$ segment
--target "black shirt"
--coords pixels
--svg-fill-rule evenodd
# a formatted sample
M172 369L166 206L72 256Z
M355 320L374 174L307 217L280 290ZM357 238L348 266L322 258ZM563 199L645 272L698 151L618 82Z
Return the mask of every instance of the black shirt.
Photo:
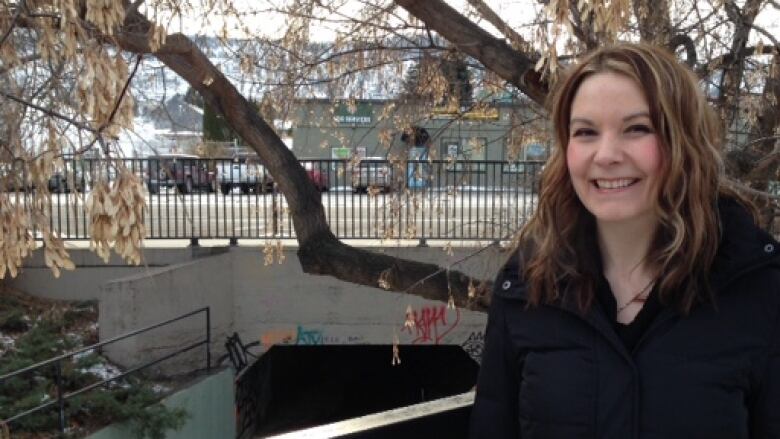
M662 306L658 298L658 294L655 286L651 291L646 301L634 320L627 324L623 324L617 321L617 304L608 282L602 275L596 290L596 297L599 304L607 317L609 321L613 322L613 327L629 351L631 351L641 338L644 333L661 310Z

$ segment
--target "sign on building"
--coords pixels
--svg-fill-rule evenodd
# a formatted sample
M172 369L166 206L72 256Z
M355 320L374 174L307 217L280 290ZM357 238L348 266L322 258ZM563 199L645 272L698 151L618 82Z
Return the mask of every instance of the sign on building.
M373 119L372 107L369 103L363 102L358 102L352 107L345 103L338 103L334 112L334 116L336 123L340 124L361 125L368 125L372 123Z

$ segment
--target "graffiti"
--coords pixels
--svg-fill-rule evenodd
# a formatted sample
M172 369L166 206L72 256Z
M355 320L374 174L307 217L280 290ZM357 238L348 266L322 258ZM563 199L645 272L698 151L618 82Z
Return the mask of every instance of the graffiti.
M298 335L297 330L289 329L276 329L265 332L261 335L260 339L262 347L267 350L272 346L276 344L292 344L297 341L297 337Z
M323 334L322 330L312 329L308 330L303 327L299 325L297 328L297 334L296 345L323 345Z
M336 335L328 335L321 329L313 329L298 325L295 329L287 328L272 329L263 333L260 338L262 347L266 350L275 344L296 345L330 345L353 344L358 344L363 342L363 336L359 335L348 335L344 336Z
M472 332L466 341L461 345L465 352L469 354L473 359L479 363L481 363L481 359L484 346L484 334L481 332Z
M410 342L413 344L422 344L426 343L437 344L441 342L446 336L456 328L460 321L460 310L457 308L449 310L446 305L424 307L418 310L409 310L407 317L407 322L402 329L411 336L416 337Z

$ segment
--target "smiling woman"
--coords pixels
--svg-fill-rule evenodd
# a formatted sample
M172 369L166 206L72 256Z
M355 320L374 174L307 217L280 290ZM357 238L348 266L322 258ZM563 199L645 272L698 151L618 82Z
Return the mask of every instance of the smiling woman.
M645 45L623 44L595 51L570 70L550 100L557 147L543 173L538 210L520 234L518 249L495 281L472 420L472 438L711 438L736 439L780 437L780 264L775 240L754 225L749 203L727 187L719 151L721 139L718 120L708 106L693 75L665 50Z

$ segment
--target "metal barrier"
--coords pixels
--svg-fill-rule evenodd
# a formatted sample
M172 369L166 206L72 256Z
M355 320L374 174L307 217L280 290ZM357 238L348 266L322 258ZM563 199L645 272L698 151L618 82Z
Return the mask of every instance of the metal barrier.
M380 160L364 160L357 163L344 160L301 160L311 182L322 192L321 199L327 219L334 234L341 239L483 240L504 240L524 224L536 207L539 177L543 162L453 161L446 160L391 162ZM89 220L85 210L86 193L97 181L114 179L119 162L141 178L149 192L145 222L148 239L259 239L295 237L287 201L275 188L272 176L258 163L250 160L204 159L184 156L115 160L110 162L96 159L66 159L61 169L49 180L51 224L64 239L89 239ZM35 190L24 169L13 168L10 174L0 175L0 189L16 192L16 198L26 203L28 193Z
M266 370L269 366L265 363L255 359L237 372L234 383L236 418L236 438L241 439L247 439L253 436L257 427L258 417L262 409L263 399L268 399L268 396L262 393L263 389L263 379L268 376Z
M434 436L452 438L466 437L468 433L468 420L475 396L475 390L461 394L341 421L277 435L267 437L267 439L343 438L427 437ZM435 423L435 427L425 425ZM443 418L437 421L436 417Z
M5 375L0 376L0 385L11 378L48 367L53 367L56 389L56 399L32 408L0 421L0 425L7 425L33 413L48 409L56 405L59 411L58 421L60 433L64 433L66 429L66 413L65 404L68 399L102 386L191 350L202 345L206 345L206 358L205 365L208 372L211 368L211 357L210 344L211 340L210 319L210 307L204 307L165 321L121 335L99 343L76 350L24 368ZM72 359L75 355L94 351L104 346L172 323L197 314L205 314L205 326L206 338L183 347L160 358L132 368L116 376L97 382L65 394L62 377L63 361Z

